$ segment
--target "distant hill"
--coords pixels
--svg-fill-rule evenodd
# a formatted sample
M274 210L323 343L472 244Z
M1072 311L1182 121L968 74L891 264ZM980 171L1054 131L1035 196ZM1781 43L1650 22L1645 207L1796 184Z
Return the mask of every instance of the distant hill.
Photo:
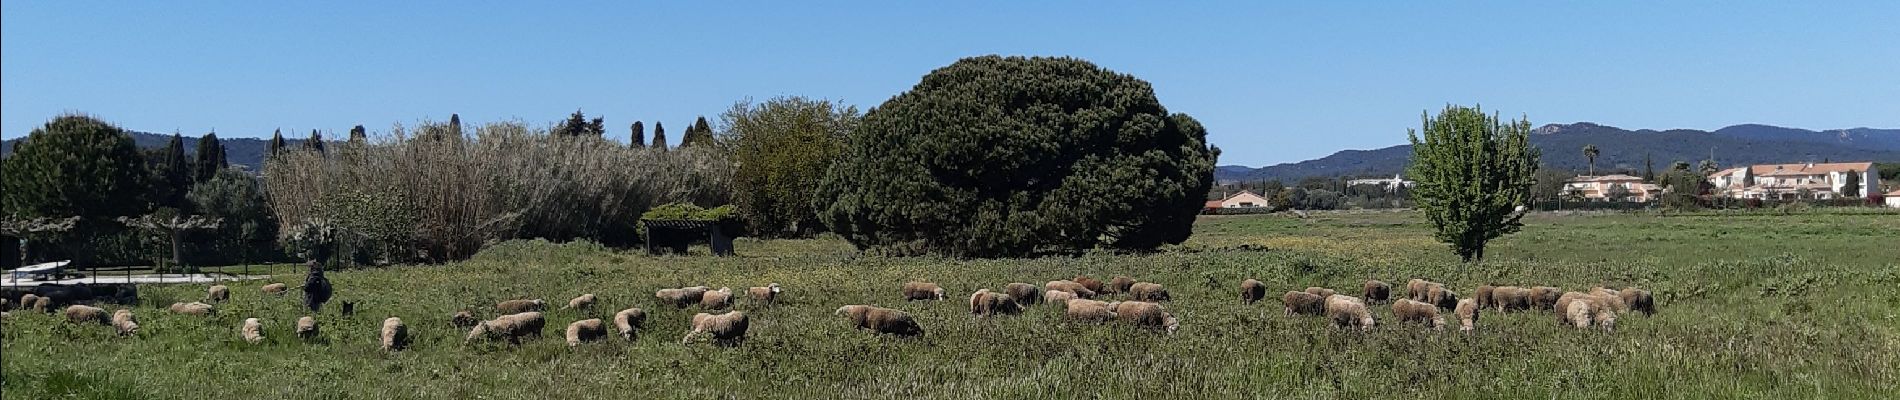
M1644 129L1632 131L1588 122L1553 124L1535 128L1531 142L1543 151L1542 160L1546 165L1582 171L1588 168L1588 162L1581 152L1583 146L1593 144L1601 150L1596 165L1599 170L1642 170L1645 153L1649 154L1658 171L1679 160L1693 163L1713 156L1720 165L1798 162L1803 161L1900 161L1900 129L1879 129L1863 128L1817 131L1752 124L1731 126L1713 131L1678 129L1661 131ZM1389 176L1401 172L1409 163L1410 145L1401 145L1372 150L1344 150L1319 159L1255 168L1240 166L1221 166L1216 169L1216 181L1227 181L1276 179L1288 181L1317 176Z
M256 138L232 138L220 137L219 141L225 148L227 161L232 164L246 166L254 171L261 170L261 166L269 140ZM135 144L141 148L157 148L165 146L169 142L172 135L130 131ZM199 136L184 135L182 139L188 157L195 156ZM21 138L11 138L0 143L0 154L12 155L14 146ZM301 146L305 139L292 139L286 138L287 146Z

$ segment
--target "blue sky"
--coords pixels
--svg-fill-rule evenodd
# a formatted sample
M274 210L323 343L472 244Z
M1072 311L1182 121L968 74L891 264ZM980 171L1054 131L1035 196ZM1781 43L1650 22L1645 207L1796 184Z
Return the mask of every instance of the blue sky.
M1628 128L1716 128L1745 122L1807 128L1900 127L1900 2L1454 2L1445 4L1218 2L977 2L946 4L911 2L382 2L91 2L9 1L0 4L0 134L18 138L62 111L85 111L134 130L267 137L275 127L302 135L315 128L338 135L357 123L376 131L460 113L465 123L517 119L541 125L579 109L606 117L612 135L623 140L633 119L664 122L674 142L694 116L714 117L739 99L794 95L835 99L869 108L908 88L930 70L971 55L1069 55L1151 81L1164 105L1202 120L1224 153L1221 163L1257 166L1320 157L1339 150L1375 148L1401 143L1422 112L1450 103L1478 104L1510 116L1527 115L1535 124L1591 121Z

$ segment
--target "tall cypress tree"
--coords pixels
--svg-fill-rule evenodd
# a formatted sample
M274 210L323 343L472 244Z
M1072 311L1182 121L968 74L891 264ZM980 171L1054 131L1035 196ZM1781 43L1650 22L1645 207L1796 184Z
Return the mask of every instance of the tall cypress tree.
M187 161L181 135L175 133L164 150L163 156L153 170L157 175L154 184L158 185L154 192L158 194L159 206L178 208L184 205L184 196L192 182L191 166Z
M325 146L321 135L318 130L313 129L311 135L303 145L304 149L312 151L321 154L325 152Z
M633 148L641 148L645 147L645 136L643 124L639 121L636 121L631 124L631 142L630 146Z
M651 147L663 151L667 150L667 145L664 128L661 122L656 121L653 140L651 143Z
M1655 182L1656 177L1653 170L1653 166L1650 153L1645 152L1645 170L1643 178L1645 182Z
M276 156L281 153L286 145L285 139L281 136L281 129L274 130L273 135L267 146L266 153L267 158Z
M713 141L710 125L704 116L700 116L687 130L682 139L681 148L692 146L710 145Z
M359 145L365 143L367 139L367 135L365 127L359 124L354 126L349 132L349 136L348 139L350 143Z
M202 136L197 144L196 158L193 167L193 182L204 182L213 178L219 170L224 169L228 164L224 149L218 137L212 132Z

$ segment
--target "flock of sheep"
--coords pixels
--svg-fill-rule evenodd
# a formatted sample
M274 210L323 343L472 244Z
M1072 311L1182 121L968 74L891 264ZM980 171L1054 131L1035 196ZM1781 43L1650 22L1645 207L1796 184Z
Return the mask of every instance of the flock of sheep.
M1363 283L1361 297L1338 294L1335 290L1316 286L1285 293L1281 298L1287 316L1323 316L1339 327L1369 329L1377 324L1367 305L1388 302L1396 319L1403 323L1417 323L1437 330L1446 326L1440 310L1449 310L1458 318L1462 332L1475 329L1481 309L1504 311L1549 310L1566 326L1613 330L1618 313L1633 311L1653 314L1655 305L1650 292L1637 288L1611 289L1599 286L1584 292L1566 292L1557 287L1478 286L1472 298L1462 299L1442 284L1414 278L1407 283L1404 298L1393 299L1391 286L1375 279ZM1106 283L1083 275L1070 280L1049 281L1040 287L1025 282L1008 283L1001 292L983 288L969 295L970 312L975 318L1019 314L1038 304L1060 306L1066 319L1094 322L1117 321L1172 334L1180 323L1161 303L1172 300L1166 287L1120 275ZM500 301L495 307L497 317L484 321L466 308L449 316L448 323L469 330L465 342L500 339L516 345L529 338L539 338L546 324L545 302L541 299ZM922 335L925 329L906 311L869 305L845 305L833 312L859 329L900 336ZM693 315L682 345L702 338L728 345L743 341L750 323L746 312L733 310L717 314L703 312ZM732 310L735 295L730 288L693 287L660 289L654 295L660 304L682 309L697 306L707 311ZM110 325L121 335L134 335L140 327L131 310L120 309L110 313L91 305L73 304L61 310L70 323ZM564 333L570 347L609 337L607 323L597 318L569 322ZM614 313L611 323L622 339L633 340L646 323L646 311L633 306ZM386 318L379 332L383 351L402 351L411 339L402 318ZM900 287L903 300L946 300L946 292L939 284L909 281ZM776 283L747 289L746 294L757 306L773 306L784 289ZM1266 284L1248 278L1240 284L1240 301L1249 305L1265 299ZM216 306L203 302L174 303L167 309L173 314L203 316L215 313ZM253 344L264 341L264 326L258 318L246 318L239 330L240 338ZM26 293L20 301L21 308L53 313L52 299ZM299 338L315 338L319 326L313 316L298 318L294 332ZM584 294L569 301L563 310L590 310L599 300L594 294ZM208 289L205 301L216 303L229 300L229 287L215 284ZM262 293L283 296L288 288L275 282L261 287ZM1124 301L1095 300L1100 295L1126 294ZM0 310L10 307L6 299L0 299ZM352 313L346 303L344 315Z

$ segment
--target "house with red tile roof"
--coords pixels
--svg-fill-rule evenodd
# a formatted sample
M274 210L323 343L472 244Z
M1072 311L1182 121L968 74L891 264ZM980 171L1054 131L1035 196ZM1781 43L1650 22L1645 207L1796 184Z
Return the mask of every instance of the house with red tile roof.
M1872 162L1852 162L1848 163L1820 163L1768 164L1729 168L1709 175L1708 180L1712 185L1714 195L1734 198L1776 200L1801 199L1830 199L1844 197L1867 197L1878 192L1879 174ZM1858 175L1856 187L1848 188L1849 175Z
M1643 182L1642 178L1628 175L1615 174L1600 176L1578 176L1565 182L1564 192L1592 201L1613 201L1648 202L1662 197L1663 189L1657 185Z

